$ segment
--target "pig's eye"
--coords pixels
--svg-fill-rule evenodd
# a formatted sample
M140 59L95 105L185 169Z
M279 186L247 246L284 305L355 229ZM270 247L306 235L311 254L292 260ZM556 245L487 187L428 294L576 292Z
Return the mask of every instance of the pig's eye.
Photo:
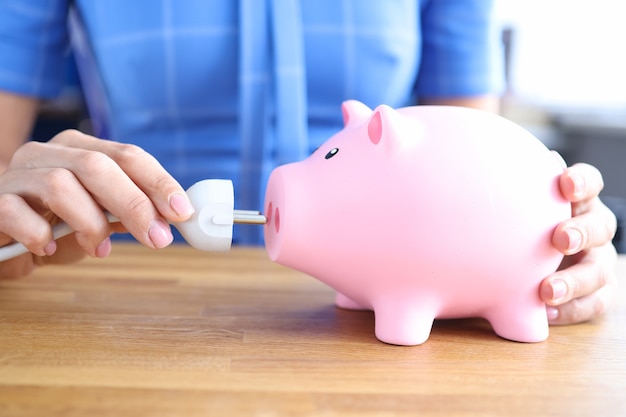
M333 148L325 155L325 159L329 159L336 155L338 153L339 149L337 148Z

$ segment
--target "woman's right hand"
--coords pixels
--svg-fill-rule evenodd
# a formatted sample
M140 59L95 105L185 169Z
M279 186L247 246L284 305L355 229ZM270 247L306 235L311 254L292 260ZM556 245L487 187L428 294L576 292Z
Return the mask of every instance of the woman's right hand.
M111 245L109 237L113 231L127 231L145 246L157 249L169 245L173 240L169 223L187 220L194 211L183 189L152 156L137 146L96 138L74 130L66 130L46 143L28 142L16 151L8 167L0 176L0 247L17 241L21 242L31 253L0 263L0 278L19 277L29 274L37 264L74 262L86 255L103 258L110 253ZM53 241L52 226L61 221L67 223L75 232L57 241ZM106 217L105 210L120 218L120 223L110 225Z

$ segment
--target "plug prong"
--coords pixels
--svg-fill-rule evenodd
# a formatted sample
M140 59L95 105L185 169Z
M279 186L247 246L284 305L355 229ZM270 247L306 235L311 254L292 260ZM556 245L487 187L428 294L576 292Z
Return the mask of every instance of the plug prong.
M259 211L249 210L233 210L233 222L240 224L255 224L259 225L266 224L267 220L266 216Z

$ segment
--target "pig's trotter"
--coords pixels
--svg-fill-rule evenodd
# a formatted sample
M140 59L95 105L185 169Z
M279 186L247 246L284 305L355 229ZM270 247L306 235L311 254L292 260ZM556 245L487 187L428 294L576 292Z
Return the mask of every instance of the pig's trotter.
M429 338L435 316L433 313L415 308L414 306L402 306L391 302L384 306L377 306L374 308L375 312L375 332L378 339L386 343L397 345L418 345L423 343Z
M542 303L534 303L524 308L519 306L502 309L490 313L486 318L491 324L496 334L501 337L509 340L528 343L545 341L549 334L549 329L545 305Z

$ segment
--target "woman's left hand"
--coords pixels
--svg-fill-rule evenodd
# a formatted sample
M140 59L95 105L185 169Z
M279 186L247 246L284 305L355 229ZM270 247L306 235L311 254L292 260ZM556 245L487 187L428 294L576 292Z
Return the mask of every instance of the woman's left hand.
M604 314L610 304L617 281L615 269L617 257L616 250L612 243L617 227L616 217L600 199L599 194L604 185L601 173L593 166L580 163L567 168L560 178L560 188L562 195L572 203L572 218L560 223L553 234L552 244L566 256L557 271L544 279L541 285L540 292L542 299L547 305L547 311L550 324L571 324L591 320Z

